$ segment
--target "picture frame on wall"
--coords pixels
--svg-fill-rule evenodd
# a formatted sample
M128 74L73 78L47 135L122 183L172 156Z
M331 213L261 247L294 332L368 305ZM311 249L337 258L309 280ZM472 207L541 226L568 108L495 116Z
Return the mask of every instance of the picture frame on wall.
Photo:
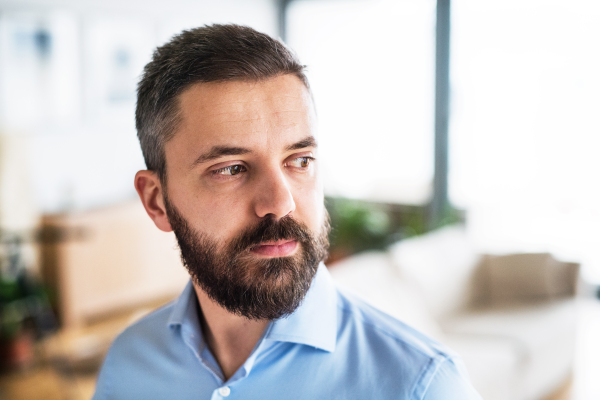
M110 125L126 126L132 125L136 99L136 85L142 73L144 65L150 60L153 50L156 45L156 35L152 22L133 18L117 18L105 16L91 19L86 21L84 34L84 67L85 73L84 80L85 104L86 108L85 113L86 120L95 125Z
M24 10L13 10L0 14L0 119L5 130L47 132L49 127L63 127L77 122L80 116L81 93L79 45L79 22L76 14L68 11L35 12Z

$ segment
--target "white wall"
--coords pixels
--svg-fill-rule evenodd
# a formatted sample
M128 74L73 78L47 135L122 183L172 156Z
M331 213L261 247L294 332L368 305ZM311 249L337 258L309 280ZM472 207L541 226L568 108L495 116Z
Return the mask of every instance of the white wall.
M299 0L292 3L288 16L288 42L307 66L307 74L314 94L319 122L320 150L325 191L329 195L408 204L424 204L430 199L433 174L434 71L435 63L435 0L353 0L349 1L327 0Z
M600 210L599 159L600 141L600 121L597 116L600 105L600 53L598 45L600 34L600 3L596 0L549 1L543 0L507 0L492 2L473 0L455 0L452 4L452 113L450 129L450 198L453 203L467 209L473 236L493 251L550 251L562 259L581 261L584 279L600 285Z
M95 207L134 197L133 178L136 171L145 168L134 128L135 84L143 66L149 59L154 48L183 29L211 23L235 23L248 25L271 35L277 35L277 9L275 0L173 0L169 1L105 0L0 0L0 135L20 135L28 138L28 151L21 151L16 164L2 165L3 174L15 174L26 167L28 177L1 181L1 192L15 192L15 184L18 193L31 193L36 212L54 212ZM119 45L130 46L126 68L108 79L105 63ZM50 32L52 38L49 54L36 56L35 44L28 33L38 29ZM10 214L15 210L13 202L0 207ZM107 96L116 96L121 97L107 103ZM109 88L116 82L120 87Z

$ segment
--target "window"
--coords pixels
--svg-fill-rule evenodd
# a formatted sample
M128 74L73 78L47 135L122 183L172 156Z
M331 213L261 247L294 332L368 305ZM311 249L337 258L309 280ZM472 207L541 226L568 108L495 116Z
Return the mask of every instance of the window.
M600 4L595 0L556 1L528 0L481 1L477 0L453 0L452 5L450 167L450 199L455 204L468 209L471 223L478 237L494 247L550 250L567 258L579 258L582 262L587 279L600 282L600 261L598 257L600 186L600 120L597 115L600 108Z
M314 93L319 121L319 138L323 163L322 167L326 194L406 204L424 204L430 199L433 170L434 71L435 63L435 1L420 0L344 1L293 1L288 10L288 42L307 66L307 74Z

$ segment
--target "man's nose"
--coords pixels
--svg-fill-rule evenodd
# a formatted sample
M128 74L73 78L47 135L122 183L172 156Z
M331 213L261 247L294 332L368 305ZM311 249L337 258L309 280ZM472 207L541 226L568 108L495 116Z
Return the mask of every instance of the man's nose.
M260 182L256 188L255 202L254 206L256 215L261 219L269 215L275 219L279 219L293 212L296 206L288 182L282 170L273 170L262 176Z

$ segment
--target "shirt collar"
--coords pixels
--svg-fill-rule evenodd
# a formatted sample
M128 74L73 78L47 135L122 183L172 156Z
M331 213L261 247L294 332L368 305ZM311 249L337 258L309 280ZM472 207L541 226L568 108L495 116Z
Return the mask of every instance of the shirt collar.
M168 322L168 326L183 325L186 320L192 322L199 321L194 302L197 302L197 298L195 295L194 289L191 279L188 283L179 297L175 302ZM198 323L198 330L200 327Z
M299 307L289 316L273 321L267 329L265 339L303 344L312 346L330 352L335 350L337 331L337 297L334 283L325 265L321 263L306 295ZM196 331L200 339L202 335L198 319L196 304L197 300L191 280L175 303L168 322L168 326L180 325Z
M337 298L335 286L325 266L322 262L302 303L291 315L274 321L271 328L267 334L266 339L304 344L309 345L330 352L335 350L337 331Z

